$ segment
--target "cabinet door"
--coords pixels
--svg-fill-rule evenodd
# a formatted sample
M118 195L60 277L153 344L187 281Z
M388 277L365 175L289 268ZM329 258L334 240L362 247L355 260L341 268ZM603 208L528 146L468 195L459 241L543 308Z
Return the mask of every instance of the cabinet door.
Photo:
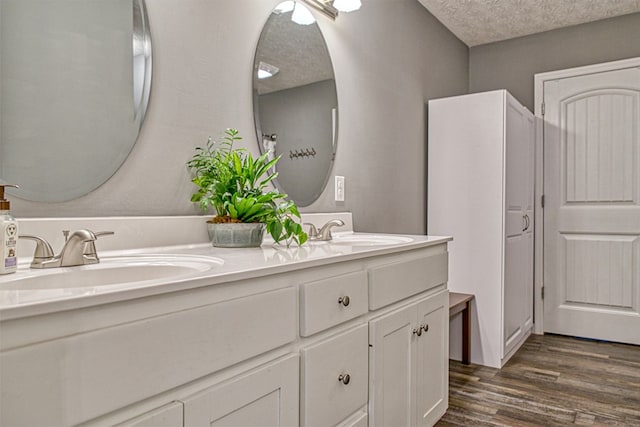
M521 340L525 332L525 324L533 311L529 305L533 291L533 272L529 267L532 254L530 249L533 212L533 160L532 151L534 139L530 136L534 128L531 115L511 97L507 95L505 133L505 148L506 152L505 165L505 241L504 252L503 321L501 358L505 357Z
M534 225L535 213L534 209L535 203L535 118L531 116L526 119L526 135L528 151L528 160L526 165L528 176L528 182L525 206L526 206L526 214L528 222L525 234L526 258L524 275L526 279L526 283L522 284L525 288L525 306L523 312L524 330L527 331L533 327L534 287Z
M370 322L369 337L369 360L370 364L369 387L369 426L404 426L415 425L415 413L412 409L414 396L412 390L414 378L412 365L414 348L413 344L414 338L413 330L417 322L416 317L416 308L415 304L394 311Z
M432 426L445 413L448 406L448 353L449 347L448 340L449 316L448 291L445 291L419 302L417 307L418 319L418 327L422 327L423 333L415 339L416 352L415 367L416 389L416 409L417 417L415 426Z
M313 345L302 349L301 412L301 425L308 427L321 427L335 425L344 420L367 403L368 395L368 337L367 324L363 324L345 332Z
M298 422L298 396L299 358L297 354L280 359L203 391L189 398L184 400L184 427L233 427L268 426L296 426Z

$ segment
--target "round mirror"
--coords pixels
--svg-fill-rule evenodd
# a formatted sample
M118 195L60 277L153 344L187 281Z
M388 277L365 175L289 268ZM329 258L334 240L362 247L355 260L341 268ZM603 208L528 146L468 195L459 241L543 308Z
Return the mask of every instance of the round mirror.
M143 121L149 96L151 72L151 42L144 0L79 1L75 0L1 0L0 8L0 180L20 185L20 189L12 194L33 201L55 202L73 199L86 194L100 186L113 175L126 159L136 140Z
M337 138L337 98L335 80L330 56L322 34L310 11L301 2L285 1L277 6L269 17L261 33L255 56L253 78L255 124L261 152L270 152L272 156L282 156L276 167L278 174L275 185L299 206L308 206L320 196L329 178L335 155Z

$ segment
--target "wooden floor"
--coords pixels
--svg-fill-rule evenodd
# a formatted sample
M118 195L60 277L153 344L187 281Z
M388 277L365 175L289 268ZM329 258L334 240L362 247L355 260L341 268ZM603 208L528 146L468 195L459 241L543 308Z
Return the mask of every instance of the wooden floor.
M640 426L640 346L635 346L601 342L551 335L533 335L501 370L473 365L467 366L455 361L450 361L450 393L449 410L436 426L542 426L597 425Z

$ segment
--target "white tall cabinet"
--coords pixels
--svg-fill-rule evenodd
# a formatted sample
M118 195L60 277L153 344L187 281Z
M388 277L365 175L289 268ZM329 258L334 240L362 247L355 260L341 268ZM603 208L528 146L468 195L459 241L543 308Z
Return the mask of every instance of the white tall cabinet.
M471 363L501 368L529 335L533 325L533 252L534 160L535 126L533 115L505 90L498 90L429 101L428 164L428 233L452 235L454 239L450 246L450 266L449 287L451 291L476 294L472 312L471 345ZM451 328L451 343L460 342L460 328Z

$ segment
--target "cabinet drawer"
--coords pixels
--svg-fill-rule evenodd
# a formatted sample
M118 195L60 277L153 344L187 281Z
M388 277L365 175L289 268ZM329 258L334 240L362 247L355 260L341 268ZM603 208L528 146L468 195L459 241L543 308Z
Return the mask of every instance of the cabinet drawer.
M310 427L321 426L333 426L342 421L366 404L368 399L368 328L365 324L355 328L302 350L301 419L301 425ZM340 375L343 379L339 380Z
M448 281L448 252L442 252L407 260L399 260L394 263L368 268L369 282L369 309L374 310L427 290L444 283Z
M300 326L300 335L308 336L361 315L368 311L368 300L367 277L365 271L360 271L302 284L300 292L300 313L301 317Z

